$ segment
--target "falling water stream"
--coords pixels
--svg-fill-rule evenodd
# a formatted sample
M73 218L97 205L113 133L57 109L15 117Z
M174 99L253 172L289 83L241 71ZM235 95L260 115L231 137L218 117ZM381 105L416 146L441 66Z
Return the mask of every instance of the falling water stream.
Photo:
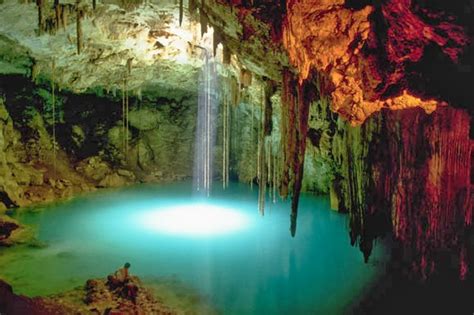
M203 193L208 196L212 183L212 178L213 150L216 135L215 130L215 120L217 112L218 99L217 92L217 79L215 63L207 49L199 47L203 49L204 61L200 75L198 84L199 88L198 95L198 109L196 133L194 169L194 184L195 190Z

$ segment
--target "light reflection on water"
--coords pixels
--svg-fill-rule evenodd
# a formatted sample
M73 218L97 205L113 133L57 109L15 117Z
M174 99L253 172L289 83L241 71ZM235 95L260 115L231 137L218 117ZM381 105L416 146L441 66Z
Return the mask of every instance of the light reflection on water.
M384 264L365 264L359 250L350 246L347 231L347 217L330 210L326 197L302 196L296 238L291 238L289 231L289 202L268 203L264 218L259 215L257 209L257 192L244 185L233 184L225 191L216 188L211 198L205 201L193 196L190 182L163 186L142 185L114 191L104 191L53 206L45 211L23 214L20 218L23 222L38 225L40 239L48 243L48 247L41 249L4 250L0 260L2 267L0 275L11 283L17 292L29 295L52 294L81 285L89 278L103 277L127 261L132 263L132 272L146 280L161 277L175 277L196 290L225 314L340 314L376 278ZM246 223L231 231L218 226L215 233L184 233L172 228L172 233L152 221L158 217L145 217L151 210L155 213L185 206L186 211L191 211L194 204L202 205L210 202L212 209L226 209L237 216L230 219L243 218ZM384 249L378 244L371 259L377 261L385 259ZM206 226L219 225L217 221ZM158 225L159 229L149 228Z

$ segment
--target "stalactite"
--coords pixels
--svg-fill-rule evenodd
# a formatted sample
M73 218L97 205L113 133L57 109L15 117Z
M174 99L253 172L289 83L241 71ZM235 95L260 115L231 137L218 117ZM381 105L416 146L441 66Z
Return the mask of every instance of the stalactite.
M131 75L132 67L133 58L128 58L127 61L127 74L130 75Z
M208 22L208 18L206 14L204 12L202 8L199 10L200 14L200 20L201 32L201 36L203 36L207 31Z
M124 77L122 85L122 152L124 156L124 160L125 158L126 153L125 146L126 148L125 141L125 113L126 109L125 104L126 103L125 98L125 96L126 82Z
M269 80L264 80L265 83L263 99L264 108L265 122L266 122L264 128L265 135L267 136L271 135L272 129L272 118L273 112L271 100L271 96L275 93L275 84L273 81Z
M189 0L188 3L188 7L189 15L192 16L195 14L198 6L196 2L196 0Z
M280 195L284 198L288 197L290 182L290 158L293 151L292 146L295 142L295 140L291 138L291 128L294 124L294 102L293 95L291 92L292 74L287 68L283 71L281 103L281 118L280 122L281 136L281 151L282 153L281 160Z
M223 50L223 64L228 65L230 64L231 60L231 52L228 46L226 45L224 45Z
M255 117L254 119L255 114L254 111L254 107L251 103L251 126L250 133L251 143L254 143L254 122ZM253 188L253 182L256 169L254 166L252 169L252 175L250 179L250 184L252 190Z
M240 72L240 81L243 87L249 87L252 83L252 74L251 72L247 70L242 68Z
M215 58L217 51L218 44L219 45L223 41L222 37L222 33L216 28L215 27L213 34L213 54Z
M267 183L266 180L266 167L265 144L265 131L264 133L265 126L264 103L260 101L260 112L261 112L259 125L258 132L258 168L257 175L259 186L259 193L258 197L259 201L259 211L262 216L264 215L266 188ZM262 89L262 95L263 93L263 87Z
M38 35L41 35L43 31L44 27L43 16L43 8L44 0L36 0L37 7L38 11Z
M81 0L76 0L76 23L77 43L77 54L81 54L81 53L83 46L83 41L82 43L83 38L81 21L83 16L83 12L81 8L80 7Z
M64 5L60 5L61 11L60 9L61 15L61 22L63 29L66 29L68 21L68 16L70 12L69 11L69 6Z
M277 187L278 180L277 175L278 168L277 157L275 153L273 156L273 165L272 184L272 197L273 203L276 203Z
M297 133L296 131L297 146L294 158L293 165L294 169L293 170L295 177L293 186L291 210L291 224L290 228L292 237L296 235L296 223L298 211L299 197L300 195L303 177L305 152L306 146L306 139L308 128L308 118L310 103L313 99L306 90L306 82L298 84L297 96L298 94L297 105L297 109L298 113L297 118Z
M59 0L54 0L54 4L55 18L55 30L56 32L59 28L60 27L61 13L60 13L61 11L59 3Z
M128 80L126 77L125 84L125 158L126 162L128 160L129 142L129 99L128 84Z
M308 127L308 123L309 105L314 96L308 92L316 89L307 89L308 82L298 83L289 70L284 70L283 75L282 106L281 129L281 142L283 150L283 163L282 176L280 184L280 193L283 197L287 196L290 190L292 194L291 213L290 217L291 221L290 226L291 235L295 237L299 198L303 176L304 155L306 147L306 138ZM297 85L296 91L293 87Z
M223 124L222 131L222 143L223 141L222 148L222 177L223 187L225 190L226 186L226 147L227 143L226 142L227 138L226 134L227 130L227 126L226 125L227 121L226 117L227 111L226 105L227 106L225 90L224 92L224 97L222 105L222 117L223 121L222 126Z
M179 26L183 25L182 24L183 18L183 0L179 0Z

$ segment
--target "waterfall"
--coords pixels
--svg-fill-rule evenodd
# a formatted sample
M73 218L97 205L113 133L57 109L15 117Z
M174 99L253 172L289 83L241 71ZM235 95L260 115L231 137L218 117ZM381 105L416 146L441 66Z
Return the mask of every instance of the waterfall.
M198 110L196 132L194 170L194 186L195 190L209 196L212 183L213 173L212 167L213 163L213 158L215 139L215 121L217 113L218 98L217 93L217 78L214 60L206 49L202 48L204 52L204 63L199 76L198 87Z

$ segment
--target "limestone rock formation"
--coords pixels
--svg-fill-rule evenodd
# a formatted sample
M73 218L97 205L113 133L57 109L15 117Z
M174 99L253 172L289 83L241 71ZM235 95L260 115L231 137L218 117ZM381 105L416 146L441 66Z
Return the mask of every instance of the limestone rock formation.
M446 106L446 100L419 95L418 91L411 91L406 81L408 64L420 61L427 46L436 44L455 63L469 40L463 28L441 13L431 13L409 0L392 0L378 6L368 5L356 9L349 6L345 0L333 1L305 0L305 1L288 1L288 13L284 28L283 42L289 53L292 63L298 68L300 80L305 80L311 71L317 71L324 74L327 80L323 84L323 88L332 98L332 109L347 119L353 124L360 124L373 113L383 108L395 110L417 107L421 107L428 113L433 112L437 106ZM379 15L385 20L387 31L386 38L380 39L384 35L376 21ZM385 52L387 57L381 57L380 52Z
M92 279L87 281L84 288L80 288L54 296L48 297L40 297L30 298L13 293L11 286L0 280L0 311L9 314L36 314L40 315L67 314L89 314L93 313L106 314L150 314L171 315L176 313L157 299L149 289L142 285L138 278L132 277L134 282L138 287L137 297L135 303L123 295L118 291L112 290L108 287L105 280L99 279Z

